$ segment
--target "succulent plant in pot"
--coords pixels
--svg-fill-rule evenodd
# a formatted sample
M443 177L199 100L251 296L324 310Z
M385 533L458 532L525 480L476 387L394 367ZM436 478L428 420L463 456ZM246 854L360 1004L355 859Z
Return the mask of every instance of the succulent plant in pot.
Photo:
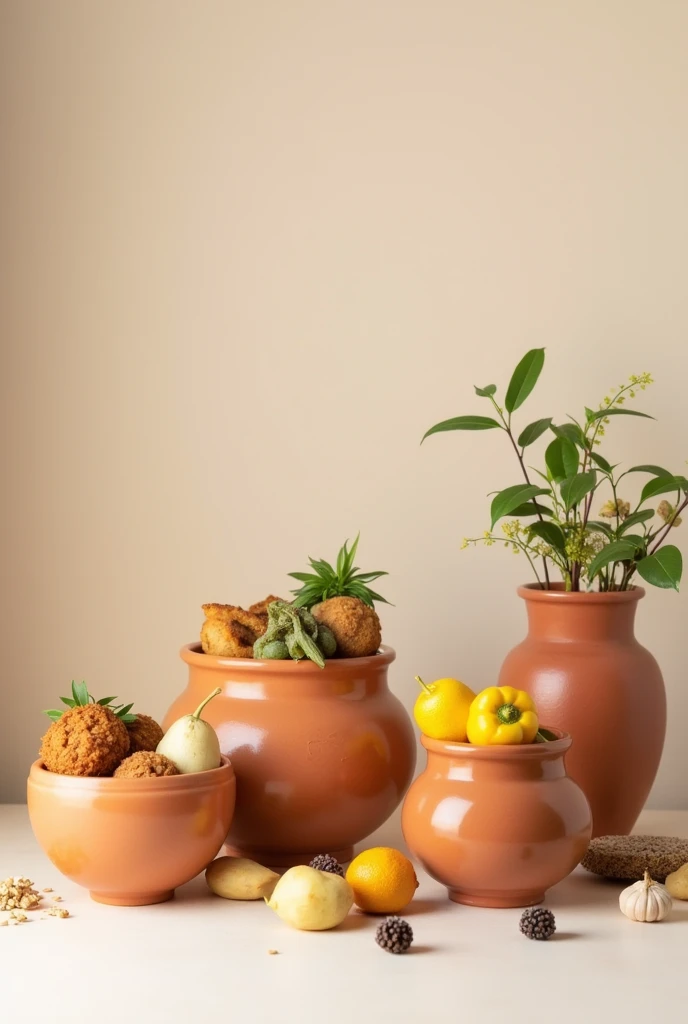
M560 420L549 416L518 424L516 415L537 384L545 363L545 349L530 349L515 368L502 399L495 384L474 388L476 395L490 406L490 415L460 415L433 425L424 436L453 431L499 431L517 464L517 478L490 496L490 527L482 536L466 538L462 546L497 545L525 554L536 581L518 589L527 604L529 635L505 658L498 684L520 686L532 694L546 722L573 734L570 770L592 803L595 835L630 832L649 792L661 758L666 722L666 704L663 680L655 658L635 640L633 625L637 601L645 595L638 579L656 587L679 589L683 556L673 541L688 503L688 477L654 464L639 464L626 469L609 460L605 447L608 428L623 417L654 418L628 405L653 382L649 373L634 375L609 393L596 407L584 407L583 415ZM626 488L644 476L644 482L634 502ZM541 447L539 464L533 465L536 446Z

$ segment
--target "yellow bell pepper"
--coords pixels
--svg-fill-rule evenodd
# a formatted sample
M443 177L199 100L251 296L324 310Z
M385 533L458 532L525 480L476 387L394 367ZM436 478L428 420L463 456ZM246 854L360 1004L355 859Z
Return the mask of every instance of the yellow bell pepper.
M501 687L492 686L479 693L470 706L467 724L467 736L470 743L476 745L499 745L529 743L533 742L538 731L539 723L534 702L526 692L517 690L511 687Z

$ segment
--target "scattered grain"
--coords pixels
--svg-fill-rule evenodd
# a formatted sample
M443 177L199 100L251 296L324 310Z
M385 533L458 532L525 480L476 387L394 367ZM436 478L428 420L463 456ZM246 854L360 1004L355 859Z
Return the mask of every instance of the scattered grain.
M32 888L33 884L31 880L22 876L6 878L0 885L0 910L12 910L16 909L31 910L38 906L43 897L38 891Z

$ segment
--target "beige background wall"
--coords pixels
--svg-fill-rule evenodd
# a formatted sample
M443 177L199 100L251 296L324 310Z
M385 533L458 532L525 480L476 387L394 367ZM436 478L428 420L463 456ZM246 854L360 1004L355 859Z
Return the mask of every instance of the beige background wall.
M386 640L399 649L392 685L411 706L415 675L458 674L476 687L491 683L504 654L524 633L524 614L513 588L528 574L521 560L497 549L459 551L461 537L486 527L488 492L519 479L505 442L494 434L444 435L419 448L420 434L439 418L482 409L471 385L505 381L523 350L546 344L547 369L521 420L581 410L630 373L650 369L658 381L640 406L660 421L617 421L607 433L612 460L656 461L681 469L688 454L686 383L688 180L688 5L680 0L224 0L2 0L0 21L3 139L2 402L2 799L23 800L25 774L46 721L41 716L75 676L159 716L185 682L177 648L198 634L202 601L248 602L288 588L285 572L302 567L308 554L329 556L360 528L364 566L390 570L384 590L396 607L382 610ZM652 798L654 806L686 807L686 586L681 596L653 590L641 609L639 633L666 671L671 715L666 753Z

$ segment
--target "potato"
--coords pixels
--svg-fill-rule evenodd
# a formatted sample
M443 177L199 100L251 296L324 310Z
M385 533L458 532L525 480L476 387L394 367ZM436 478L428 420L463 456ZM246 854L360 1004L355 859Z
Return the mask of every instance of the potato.
M672 897L682 900L688 900L688 862L674 872L668 875L665 882L665 886Z
M205 874L207 884L213 893L226 899L243 900L256 900L266 898L270 896L280 878L278 874L249 859L225 856L212 861Z
M353 902L353 889L341 876L304 866L290 868L280 879L267 903L285 922L298 929L305 930L325 930L333 928L340 924L348 914Z

